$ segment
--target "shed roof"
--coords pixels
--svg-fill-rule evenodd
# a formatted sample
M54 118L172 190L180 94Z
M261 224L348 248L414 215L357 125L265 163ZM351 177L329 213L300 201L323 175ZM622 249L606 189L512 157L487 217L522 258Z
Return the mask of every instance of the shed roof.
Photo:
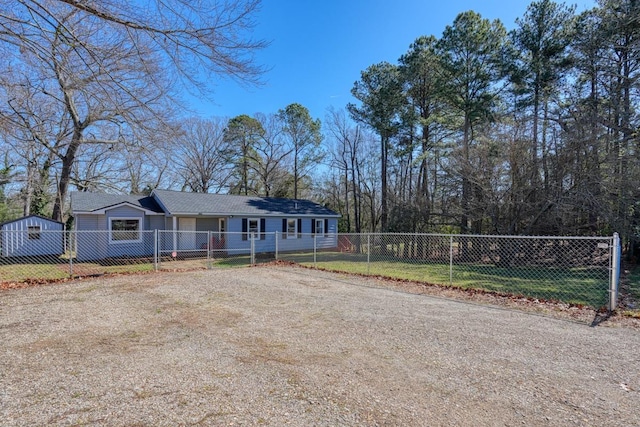
M26 219L32 218L36 218L41 220L58 224L63 224L62 222L58 221L38 215L33 214L35 215L30 215L18 218L0 223L0 227L3 227L4 225L16 222L22 221Z

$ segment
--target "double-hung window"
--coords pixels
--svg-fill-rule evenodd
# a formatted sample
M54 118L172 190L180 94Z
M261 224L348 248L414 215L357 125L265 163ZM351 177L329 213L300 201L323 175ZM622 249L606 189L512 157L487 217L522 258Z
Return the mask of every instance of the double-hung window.
M249 235L253 237L254 238L258 238L258 236L260 232L260 223L259 219L251 218L249 219L248 220L248 229Z
M293 238L297 238L297 232L298 234L297 226L298 224L297 219L287 219L287 226L286 230L287 238L289 239Z
M250 238L262 240L266 239L265 238L265 231L266 225L265 218L242 218L242 240L247 240Z
M315 234L319 235L323 235L325 233L324 226L324 219L315 219Z
M302 218L282 218L282 237L285 239L294 239L301 238L302 226Z
M109 239L110 243L124 243L141 242L141 222L140 218L109 218Z

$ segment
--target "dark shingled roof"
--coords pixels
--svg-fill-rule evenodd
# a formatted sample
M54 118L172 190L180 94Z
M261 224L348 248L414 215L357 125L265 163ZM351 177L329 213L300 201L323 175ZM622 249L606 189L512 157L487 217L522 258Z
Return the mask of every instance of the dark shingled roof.
M95 211L124 203L128 203L151 211L160 213L164 212L169 215L191 215L228 216L232 215L243 216L304 216L339 217L337 213L316 203L306 200L300 200L264 197L228 195L201 193L193 193L165 190L154 190L151 196L120 195L101 193L77 192L71 193L71 208L74 213Z
M310 216L339 217L337 213L316 203L306 200L299 200L279 198L199 193L191 193L156 189L152 192L169 215L218 215L223 216L232 215L255 216Z
M44 217L40 215L31 214L33 215L30 215L14 219L5 221L5 222L0 223L0 227L4 226L4 225L24 220L28 218L38 218L45 221L61 224L64 224L61 222L48 218Z
M106 208L124 203L128 203L138 207L159 213L164 212L153 197L141 195L122 195L102 193L80 192L71 192L71 208L72 212L90 212Z

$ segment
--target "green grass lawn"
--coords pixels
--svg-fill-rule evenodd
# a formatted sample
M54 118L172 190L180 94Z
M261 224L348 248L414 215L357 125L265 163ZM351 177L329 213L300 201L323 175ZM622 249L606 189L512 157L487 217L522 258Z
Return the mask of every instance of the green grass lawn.
M627 287L631 304L633 304L632 309L631 307L626 313L634 317L640 317L640 266L635 265L627 274L626 279L629 287Z
M640 266L636 266L632 269L631 269L627 276L627 279L629 283L629 291L636 301L640 301Z
M604 268L579 268L565 269L534 267L523 267L501 268L488 264L464 264L454 265L450 276L449 263L426 262L421 260L410 261L399 259L376 257L372 256L368 264L366 254L349 254L326 252L318 252L314 265L313 254L284 254L279 258L324 269L352 273L374 275L444 285L450 285L466 289L479 289L529 297L590 306L598 308L607 304L608 298L608 270Z
M24 282L34 280L56 280L74 277L107 274L149 272L155 269L152 258L103 259L98 262L77 262L75 259L71 265L67 256L34 259L0 258L0 283L17 282ZM208 264L206 256L174 260L166 257L160 260L158 268L162 270L181 270L200 269L209 267L218 268L226 268L250 265L250 256L233 256L221 258L211 258ZM259 262L264 261L258 258Z
M79 263L74 263L71 267L67 259L57 263L52 262L44 263L16 263L0 265L0 283L13 282L23 282L33 280L57 280L71 277L71 272L73 272L73 277L104 274L127 273L150 271L154 270L153 263L139 263L108 265L102 265L98 263L91 263L87 262Z

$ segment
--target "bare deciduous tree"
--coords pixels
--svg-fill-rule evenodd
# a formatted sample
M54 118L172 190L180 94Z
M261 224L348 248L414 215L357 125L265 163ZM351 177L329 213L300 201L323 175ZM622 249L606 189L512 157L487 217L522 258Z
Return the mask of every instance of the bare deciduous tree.
M0 114L18 127L25 116L37 116L36 108L10 107L20 98L15 89L26 87L37 97L44 98L52 113L50 122L46 123L46 135L34 142L49 150L60 164L52 217L61 221L68 187L72 182L73 167L82 146L86 144L105 144L117 146L123 142L141 140L147 135L159 133L172 116L172 106L176 105L176 98L172 96L176 81L199 91L204 90L212 74L226 76L253 83L263 70L253 62L252 53L266 44L246 36L253 25L252 17L259 4L258 0L233 0L213 3L182 0L155 0L143 4L121 0L89 1L61 0L0 0L0 53L10 59L2 63L2 73L11 76L12 84L6 88Z
M230 161L230 155L228 145L224 138L226 120L221 118L214 118L209 120L193 118L186 121L183 125L183 133L176 141L174 161L177 165L177 172L183 183L182 187L194 192L218 192L226 186L232 172L233 166Z

